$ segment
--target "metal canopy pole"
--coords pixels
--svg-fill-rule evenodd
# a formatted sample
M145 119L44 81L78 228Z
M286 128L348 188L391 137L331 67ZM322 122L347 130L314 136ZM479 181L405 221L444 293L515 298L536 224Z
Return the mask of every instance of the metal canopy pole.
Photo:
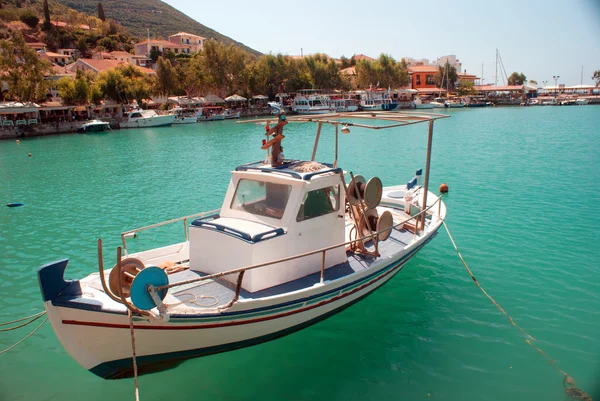
M430 166L432 145L433 133L433 120L429 122L428 139L426 159L426 167L425 172L424 187L423 204L420 210L425 210L427 207L427 197L429 184L429 180ZM424 229L425 223L425 213L423 213L422 217L419 219L422 220L422 226ZM418 227L416 227L416 232L418 231Z
M333 167L336 168L337 168L338 160L338 128L339 124L335 124L335 159Z
M316 136L313 151L311 161L314 161L316 156L316 153L320 137L320 134L323 122L319 122Z

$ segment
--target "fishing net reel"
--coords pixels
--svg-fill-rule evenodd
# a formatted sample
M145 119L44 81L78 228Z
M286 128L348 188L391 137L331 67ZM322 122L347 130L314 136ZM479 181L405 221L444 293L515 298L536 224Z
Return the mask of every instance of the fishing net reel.
M377 208L381 201L383 189L381 180L377 177L373 177L367 182L362 175L353 176L351 172L352 179L348 186L347 198L356 235L354 239L366 237L365 239L354 243L351 247L352 251L371 255L376 257L380 256L378 249L378 245L379 241L384 241L390 236L393 225L393 218L391 212L386 211L379 215ZM370 251L367 247L369 241L374 248Z

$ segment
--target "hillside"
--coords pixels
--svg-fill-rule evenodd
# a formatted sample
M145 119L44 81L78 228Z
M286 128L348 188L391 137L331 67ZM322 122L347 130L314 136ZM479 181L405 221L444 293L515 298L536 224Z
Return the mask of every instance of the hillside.
M226 44L234 44L239 46L250 53L259 56L259 52L246 46L203 25L171 6L159 0L101 0L106 17L114 19L129 30L130 34L144 39L147 35L148 28L152 37L165 39L170 35L183 31L209 38L213 38ZM84 12L90 15L97 15L97 8L98 0L58 0L58 2L77 11Z

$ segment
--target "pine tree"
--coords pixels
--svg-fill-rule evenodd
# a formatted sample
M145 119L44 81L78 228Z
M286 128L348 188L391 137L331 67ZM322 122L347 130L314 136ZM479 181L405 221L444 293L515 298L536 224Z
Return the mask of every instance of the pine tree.
M50 13L48 4L48 0L44 0L43 6L44 14L44 29L49 29L51 25L50 21Z
M104 11L102 3L98 3L97 10L98 8L98 18L104 22L106 20Z

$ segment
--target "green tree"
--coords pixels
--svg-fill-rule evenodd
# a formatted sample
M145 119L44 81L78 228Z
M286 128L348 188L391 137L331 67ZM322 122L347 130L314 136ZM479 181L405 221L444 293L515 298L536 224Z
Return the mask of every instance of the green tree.
M51 24L50 13L48 4L48 0L44 0L43 4L44 20L43 29L46 30L50 29L52 25Z
M522 85L526 82L527 82L526 76L522 73L513 72L508 78L508 85Z
M152 48L149 53L149 55L148 57L154 62L156 62L159 56L160 58L161 54L161 51L155 48Z
M529 84L532 85L536 85L539 83L535 80L529 80Z
M4 72L4 81L9 85L8 95L16 100L24 102L33 102L45 99L48 92L49 84L44 77L51 72L52 68L51 64L45 59L38 56L37 52L27 46L22 36L18 33L13 33L12 40L0 40L0 71Z
M35 28L39 21L39 17L30 10L25 10L19 17L20 20L31 28Z
M69 105L75 105L75 80L69 77L65 76L60 78L57 84L58 94L62 99L64 104Z
M102 3L100 1L97 6L97 10L98 18L102 21L104 22L106 19Z
M455 67L450 65L448 61L447 61L444 66L439 66L438 71L434 77L434 81L438 87L444 88L447 84L448 90L455 90L458 77Z
M166 59L160 56L157 63L157 70L158 92L162 95L167 96L175 90L176 86L176 75L171 63L170 60Z
M75 104L87 104L89 100L90 96L90 85L88 79L83 71L79 70L78 69L74 83L74 100Z
M474 83L472 81L464 80L459 80L457 84L457 91L459 96L464 96L476 94L477 91L476 91Z
M597 88L599 85L600 87L600 70L596 70L596 72L595 70L592 77L591 77L596 83Z

